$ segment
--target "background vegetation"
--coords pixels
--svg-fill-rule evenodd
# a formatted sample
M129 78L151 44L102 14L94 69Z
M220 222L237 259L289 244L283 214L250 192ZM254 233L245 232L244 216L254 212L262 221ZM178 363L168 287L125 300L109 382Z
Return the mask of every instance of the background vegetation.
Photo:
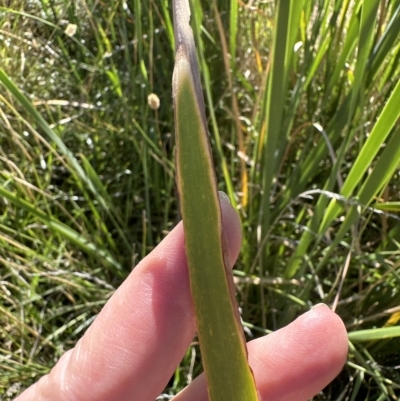
M351 342L348 361L341 375L315 400L396 400L400 393L400 325L400 225L399 221L400 99L400 4L398 0L326 0L282 2L277 15L274 1L192 0L192 21L199 54L211 138L220 189L227 192L241 217L244 239L242 253L234 271L239 301L248 339L282 327L316 303L325 301L345 320ZM0 2L0 225L0 395L6 401L48 372L60 356L77 342L112 293L135 266L179 221L174 179L174 149L171 89L174 49L170 1L10 0ZM198 349L195 341L160 399L169 399L201 371ZM146 100L152 92L160 98L160 108L153 111Z

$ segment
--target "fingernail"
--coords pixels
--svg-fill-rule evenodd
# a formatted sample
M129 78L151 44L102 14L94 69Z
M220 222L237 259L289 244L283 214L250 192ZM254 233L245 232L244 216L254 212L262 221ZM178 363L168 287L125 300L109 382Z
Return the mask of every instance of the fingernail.
M325 304L323 303L319 303L315 305L310 309L312 310L317 309L323 307L327 308L329 307Z
M229 202L230 203L231 203L230 200L229 196L226 193L222 191L218 191L219 193L220 198L221 198Z

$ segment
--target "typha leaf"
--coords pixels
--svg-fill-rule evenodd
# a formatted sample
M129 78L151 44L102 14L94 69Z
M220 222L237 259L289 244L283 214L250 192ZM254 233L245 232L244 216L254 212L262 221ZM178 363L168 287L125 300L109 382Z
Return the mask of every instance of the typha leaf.
M210 401L258 401L253 376L247 361L247 352L234 293L234 287L222 230L221 213L216 181L206 122L205 111L194 41L190 24L190 10L188 0L174 0L174 18L176 53L175 68L173 78L173 91L175 114L177 184L185 234L185 244L189 270L191 291L196 318L198 334Z

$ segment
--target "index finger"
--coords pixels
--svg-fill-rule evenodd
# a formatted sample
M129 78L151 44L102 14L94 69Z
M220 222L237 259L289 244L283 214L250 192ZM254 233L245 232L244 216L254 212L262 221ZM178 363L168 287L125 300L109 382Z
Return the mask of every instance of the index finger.
M52 371L20 396L16 401L58 400L63 401L153 400L160 394L184 355L195 333L195 326L184 247L183 224L178 224L176 228L158 245L156 249L137 266L108 302L76 347L64 354ZM226 200L221 200L223 227L227 238L231 261L235 261L239 252L241 237L240 222L236 213Z

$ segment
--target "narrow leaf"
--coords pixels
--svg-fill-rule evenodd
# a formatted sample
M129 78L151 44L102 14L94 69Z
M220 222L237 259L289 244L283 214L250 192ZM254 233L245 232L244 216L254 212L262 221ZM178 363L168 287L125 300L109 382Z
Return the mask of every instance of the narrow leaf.
M400 326L393 326L395 327L390 327L378 328L374 329L362 330L351 332L348 335L349 340L353 342L368 342L374 340L381 340L388 339L396 337L400 337Z
M10 191L2 185L0 185L0 195L16 206L30 213L47 226L54 233L69 241L77 247L89 255L96 256L100 255L102 259L110 265L117 269L117 275L122 268L119 264L106 250L98 248L95 244L89 241L83 236L70 227L53 217L51 217L35 206Z
M360 205L369 205L373 198L388 182L398 167L400 158L400 130L397 130L392 136L381 156L368 177L358 192L356 197ZM316 269L317 270L322 266L327 263L330 257L351 227L359 217L360 207L356 204L350 208L333 241L326 251L324 256L318 265Z
M398 106L400 103L400 80L393 91L372 130L366 142L362 148L347 177L341 190L341 194L346 197L350 197L355 187L361 183L365 173L370 166L375 157L400 116L400 110ZM333 200L326 210L324 220L321 224L320 233L326 229L341 210L340 206Z
M285 101L284 94L285 84L288 80L287 74L288 70L287 65L289 58L286 54L287 50L287 43L290 37L289 26L291 12L292 2L284 1L277 1L276 22L275 26L270 70L266 94L266 134L264 146L264 162L262 186L263 190L259 215L259 221L261 228L261 237L264 238L268 231L270 226L270 193L273 182L277 164L276 156L278 147Z
M373 208L384 211L389 212L400 212L400 202L396 201L398 202L380 202L373 205Z
M257 393L251 371L247 361L247 352L234 295L232 273L227 265L228 261L222 229L221 214L216 182L207 131L204 102L201 87L193 35L189 24L190 12L188 0L174 0L174 17L176 52L175 68L173 78L173 93L175 110L176 154L177 182L185 235L185 244L189 270L190 283L196 318L198 334L207 382L210 401L257 401Z
M48 138L56 144L60 153L64 155L72 167L71 172L81 179L80 181L84 182L89 189L96 195L103 206L108 212L109 207L99 195L92 181L88 178L83 169L74 155L65 144L62 140L50 127L39 112L38 112L29 99L25 96L8 76L0 67L0 82L14 97L36 122L37 126L41 128Z

